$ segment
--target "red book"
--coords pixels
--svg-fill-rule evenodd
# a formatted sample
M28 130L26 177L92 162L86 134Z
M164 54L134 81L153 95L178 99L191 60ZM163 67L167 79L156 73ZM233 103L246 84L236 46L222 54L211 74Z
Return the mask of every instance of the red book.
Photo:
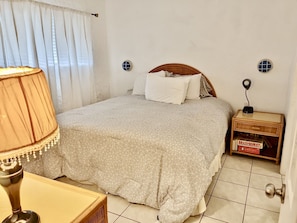
M249 153L254 154L258 154L256 155L260 154L260 149L251 147L243 146L239 146L239 144L237 148L239 152Z

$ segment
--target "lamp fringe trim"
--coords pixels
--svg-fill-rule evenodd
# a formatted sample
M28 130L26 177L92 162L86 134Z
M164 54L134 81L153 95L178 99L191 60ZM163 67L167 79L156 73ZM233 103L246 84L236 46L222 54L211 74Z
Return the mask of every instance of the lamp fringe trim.
M0 163L10 162L12 160L17 160L20 166L22 158L26 158L27 162L30 162L30 158L33 157L34 159L37 157L37 153L42 156L43 151L45 152L57 144L60 138L60 135L59 126L53 133L39 142L29 146L21 148L22 149L1 153L0 156Z

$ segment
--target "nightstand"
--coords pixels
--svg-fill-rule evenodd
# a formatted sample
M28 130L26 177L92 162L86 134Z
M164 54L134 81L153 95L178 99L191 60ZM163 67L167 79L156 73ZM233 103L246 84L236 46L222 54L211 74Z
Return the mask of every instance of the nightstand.
M282 146L282 142L284 129L284 114L261 112L255 112L251 114L245 114L239 109L232 119L231 135L230 144L230 156L234 153L262 158L275 161L279 165L280 159ZM249 148L238 150L241 147L238 147L238 140L241 140L245 142L260 142L258 143L264 146L260 149L253 151L253 148Z
M99 223L107 223L107 198L105 194L98 193L64 183L49 179L33 174L24 171L24 178L21 187L21 204L23 210L31 210L36 211L36 213L40 215L40 219L42 223ZM3 188L0 188L0 221L9 216L12 212L8 197Z

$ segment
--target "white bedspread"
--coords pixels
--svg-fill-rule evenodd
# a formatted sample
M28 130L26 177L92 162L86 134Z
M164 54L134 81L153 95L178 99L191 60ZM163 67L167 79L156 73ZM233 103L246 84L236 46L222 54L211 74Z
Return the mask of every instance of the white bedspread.
M52 176L58 173L51 173L51 171L60 171L59 175L64 175L76 181L94 183L107 192L126 198L129 202L144 204L160 209L159 218L161 223L181 223L194 212L199 202L203 197L212 179L209 169L210 164L219 150L226 133L232 112L231 107L225 102L216 98L207 98L199 100L189 100L181 105L177 105L148 101L142 96L134 96L130 95L114 98L85 107L66 112L57 116L60 127L61 137L58 152L62 158L61 167L57 166L51 170L47 170L47 175Z

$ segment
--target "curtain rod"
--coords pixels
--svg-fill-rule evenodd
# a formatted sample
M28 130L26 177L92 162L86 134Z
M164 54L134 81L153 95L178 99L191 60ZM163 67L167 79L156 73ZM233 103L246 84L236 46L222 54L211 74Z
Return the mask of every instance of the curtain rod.
M100 15L97 13L91 13L91 15L94 15L92 16L98 17Z
M99 17L99 14L97 13L92 13L80 10L73 8L63 6L52 4L47 3L42 1L34 0L27 0L27 1L39 4L44 5L51 7L55 7L65 9L71 10L83 13L89 14L96 17ZM21 1L19 0L14 0L17 1Z

